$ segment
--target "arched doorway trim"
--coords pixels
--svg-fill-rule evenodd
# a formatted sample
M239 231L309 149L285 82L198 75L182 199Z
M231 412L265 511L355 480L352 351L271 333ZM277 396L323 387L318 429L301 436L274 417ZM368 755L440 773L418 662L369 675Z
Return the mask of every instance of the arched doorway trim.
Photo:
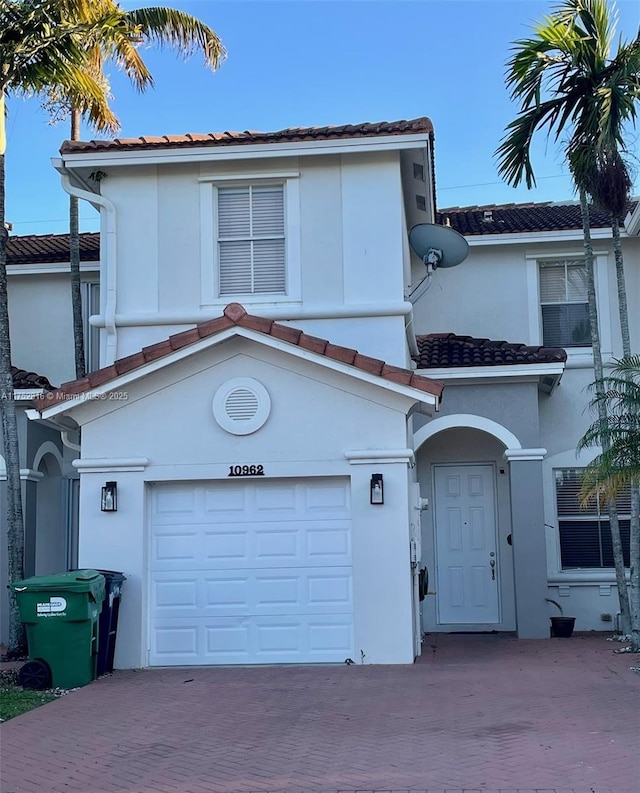
M468 428L480 430L489 434L498 439L508 449L521 449L522 445L516 436L500 424L488 418L471 414L454 414L436 418L417 430L414 435L414 447L416 451L433 436L445 430L459 428Z
M45 455L50 454L56 459L61 473L62 473L63 463L63 458L57 446L51 441L44 441L35 453L32 469L37 471L42 460Z

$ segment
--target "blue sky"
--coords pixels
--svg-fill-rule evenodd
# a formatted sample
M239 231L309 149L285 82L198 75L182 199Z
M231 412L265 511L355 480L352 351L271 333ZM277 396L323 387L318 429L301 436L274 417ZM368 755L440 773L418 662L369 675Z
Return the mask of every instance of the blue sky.
M511 188L501 182L493 155L506 125L516 114L504 87L504 68L512 41L527 35L530 25L555 5L542 0L353 0L166 0L166 4L196 15L219 33L229 53L219 72L206 71L197 57L184 64L172 51L145 50L145 59L155 77L156 87L142 96L114 69L111 74L113 106L122 123L121 137L233 130L275 130L291 126L355 123L430 116L435 126L438 207L498 203L574 199L571 186L557 148L540 134L533 149L537 189ZM38 99L9 99L7 166L7 220L13 223L13 235L57 233L67 231L67 198L50 163L67 135L67 123L52 126ZM620 30L627 41L636 34L639 19L637 0L620 0ZM97 212L81 202L81 230L97 230ZM126 9L154 3L142 1L121 3ZM96 138L96 134L85 128L83 139ZM637 130L631 142L638 157Z

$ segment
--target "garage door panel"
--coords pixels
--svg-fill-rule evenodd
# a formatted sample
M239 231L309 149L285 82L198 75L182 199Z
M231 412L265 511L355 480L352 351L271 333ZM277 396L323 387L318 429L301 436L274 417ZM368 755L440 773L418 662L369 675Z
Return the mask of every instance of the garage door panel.
M255 616L259 615L350 614L353 609L352 577L350 568L326 568L300 570L220 571L213 575L201 572L189 577L184 576L176 580L172 574L155 573L152 591L152 609L159 618L187 618L229 615Z
M315 663L342 662L353 655L352 621L350 615L329 615L302 619L298 617L230 617L194 622L185 628L180 621L160 621L151 649L150 662L154 665L232 664Z
M310 521L306 524L299 521L284 527L278 523L249 523L242 527L226 523L198 527L188 526L181 534L178 527L160 527L152 543L152 569L165 571L178 570L251 568L352 565L350 527L347 521L336 521Z
M304 485L302 491L304 502L304 512L308 515L313 515L317 510L325 514L330 513L336 517L342 516L346 517L350 516L350 491L341 484L327 483L325 484L308 484Z
M151 639L150 664L177 664L339 662L353 654L352 626L353 610L349 480L324 479L307 481L232 481L153 485L150 506L151 523Z

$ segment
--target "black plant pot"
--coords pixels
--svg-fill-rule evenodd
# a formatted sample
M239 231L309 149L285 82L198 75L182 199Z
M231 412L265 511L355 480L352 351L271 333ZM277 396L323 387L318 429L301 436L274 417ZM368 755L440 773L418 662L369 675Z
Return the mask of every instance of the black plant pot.
M560 616L558 617L551 617L551 637L571 638L573 632L575 623L575 617L564 617Z

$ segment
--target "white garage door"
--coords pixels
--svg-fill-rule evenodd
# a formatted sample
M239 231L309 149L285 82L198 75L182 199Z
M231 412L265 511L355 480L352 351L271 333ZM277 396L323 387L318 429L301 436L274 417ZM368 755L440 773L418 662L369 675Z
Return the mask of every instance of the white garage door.
M166 665L339 662L353 656L352 620L352 572L349 486L347 479L271 480L253 480L152 485L151 490L150 616L151 643L149 664Z

